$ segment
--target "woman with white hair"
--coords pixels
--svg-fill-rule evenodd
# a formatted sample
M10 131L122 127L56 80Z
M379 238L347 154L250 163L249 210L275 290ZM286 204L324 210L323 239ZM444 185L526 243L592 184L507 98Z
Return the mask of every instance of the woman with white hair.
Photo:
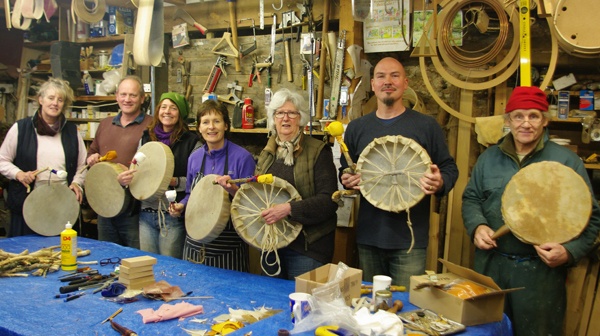
M84 178L81 171L85 163L87 151L82 138L75 124L66 120L65 113L72 103L74 98L73 91L70 87L68 82L60 79L51 78L41 86L37 97L40 106L33 116L19 120L10 128L0 149L0 173L9 179L7 206L11 212L11 222L7 237L21 236L35 233L26 224L23 215L23 203L28 195L27 190L28 185L32 189L48 181L66 183L75 194L77 200L81 203L83 195L82 186ZM63 170L67 172L66 178L57 174L36 174L43 167L50 167L56 171Z
M333 256L335 232L337 219L336 214L337 204L331 200L331 196L337 189L337 175L331 148L324 142L303 134L302 130L309 120L308 107L303 96L287 89L282 89L274 94L267 109L267 118L268 126L272 134L258 159L256 174L272 174L287 181L294 186L301 196L303 200L280 204L262 211L261 215L268 225L272 224L286 217L303 225L302 231L295 240L286 247L278 250L280 265L275 262L275 255L271 253L267 255L266 260L261 260L263 268L269 275L276 274L279 266L281 266L280 278L293 279L297 276L331 262Z

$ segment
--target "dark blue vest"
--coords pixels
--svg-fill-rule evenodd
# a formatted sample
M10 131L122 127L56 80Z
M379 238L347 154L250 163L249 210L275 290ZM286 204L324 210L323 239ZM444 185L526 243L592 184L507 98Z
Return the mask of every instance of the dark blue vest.
M32 118L25 118L17 121L18 129L18 140L16 154L13 164L20 168L24 172L37 170L37 135L34 122L39 116L37 112ZM61 139L66 161L66 170L68 174L67 179L68 185L70 185L76 173L79 148L76 125L70 122L65 122L61 131ZM11 211L21 213L24 201L27 196L26 188L17 180L9 180L7 206ZM30 189L35 187L33 182Z

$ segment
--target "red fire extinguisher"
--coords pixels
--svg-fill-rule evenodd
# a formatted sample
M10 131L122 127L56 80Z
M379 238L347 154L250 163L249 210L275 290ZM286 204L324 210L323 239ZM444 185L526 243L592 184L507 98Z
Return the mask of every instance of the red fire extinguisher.
M242 111L242 129L250 129L254 128L254 109L253 107L251 98L245 98L244 101L244 105Z

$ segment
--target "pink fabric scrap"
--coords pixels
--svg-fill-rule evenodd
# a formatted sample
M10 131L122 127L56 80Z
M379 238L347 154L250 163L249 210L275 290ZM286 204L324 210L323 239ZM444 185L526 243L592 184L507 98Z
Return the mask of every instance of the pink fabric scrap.
M141 315L143 319L143 323L147 323L164 321L180 317L183 318L189 317L198 314L203 313L203 307L200 305L196 306L186 302L181 302L174 305L166 304L161 305L159 309L155 311L151 308L140 310L136 312Z

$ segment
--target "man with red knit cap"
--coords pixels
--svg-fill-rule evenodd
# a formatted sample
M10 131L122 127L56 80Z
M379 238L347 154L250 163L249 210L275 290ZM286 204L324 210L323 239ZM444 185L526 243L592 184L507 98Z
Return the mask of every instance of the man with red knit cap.
M549 123L548 104L545 93L537 87L516 87L506 104L505 123L510 129L509 133L479 156L463 195L462 214L465 227L476 247L474 270L491 277L503 289L524 287L524 289L507 294L505 302L505 312L512 322L515 336L561 335L566 304L566 293L565 284L568 267L573 265L592 250L600 228L600 209L594 197L589 179L582 161L574 152L549 140L548 132L545 128ZM492 240L493 233L504 225L501 210L501 199L508 181L522 168L540 161L555 161L570 167L582 177L588 185L593 201L592 215L587 226L578 238L566 243L547 242L536 246L524 243L511 234Z

